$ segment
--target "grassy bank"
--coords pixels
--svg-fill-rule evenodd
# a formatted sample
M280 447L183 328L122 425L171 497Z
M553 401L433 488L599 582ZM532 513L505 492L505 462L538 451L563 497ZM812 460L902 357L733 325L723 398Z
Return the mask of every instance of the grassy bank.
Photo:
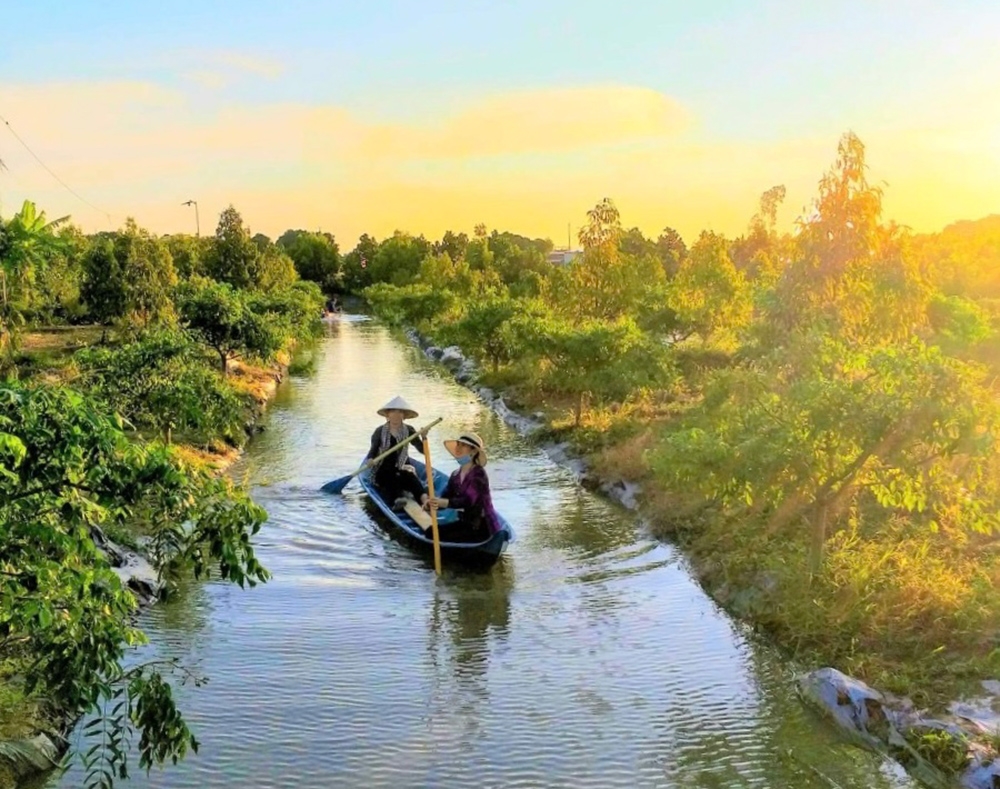
M1000 566L1000 320L990 262L998 231L992 221L973 222L958 240L948 232L921 238L882 218L882 191L866 181L865 145L850 132L841 139L834 164L820 179L817 197L792 234L779 232L774 219L784 188L765 191L745 233L735 238L704 230L689 248L669 227L655 241L626 226L609 198L590 210L578 236L583 253L567 264L543 258L539 241L478 228L476 238L413 255L407 268L398 266L402 235L379 245L363 295L383 321L413 328L440 347L457 346L480 367L479 383L504 394L508 406L546 417L541 439L570 444L602 481L639 483L644 514L658 534L684 547L708 593L807 665L827 665L931 708L970 690L976 681L1000 675L1000 597L995 592Z
M1000 675L1000 601L994 591L1000 575L1000 544L988 535L961 535L952 530L918 530L905 512L887 514L857 495L843 524L826 540L822 567L811 572L812 532L803 524L793 528L777 523L774 510L735 513L689 488L681 487L663 465L663 446L677 433L689 413L700 406L700 378L727 356L695 341L678 347L686 384L667 391L639 393L613 405L586 408L577 425L575 396L546 393L528 367L512 365L496 372L482 364L477 383L502 394L508 406L522 414L541 414L545 426L534 435L542 443L567 443L586 463L594 483L634 482L640 486L640 511L658 536L683 547L704 589L728 611L768 635L779 648L806 665L831 665L882 690L910 697L917 705L937 709L962 694L977 692L979 680ZM447 330L437 334L426 335L444 345L449 337Z

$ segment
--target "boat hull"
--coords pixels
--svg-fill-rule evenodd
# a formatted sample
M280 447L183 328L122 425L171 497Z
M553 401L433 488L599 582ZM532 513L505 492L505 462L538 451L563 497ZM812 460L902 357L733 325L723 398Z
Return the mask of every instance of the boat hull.
M514 537L513 529L507 521L500 516L502 529L488 540L478 543L440 542L442 563L457 562L467 566L490 566L498 560ZM391 503L384 501L374 485L369 470L358 475L358 481L370 500L393 526L395 531L422 552L433 552L433 540L424 535L423 531L406 512L399 512L392 509ZM435 492L441 492L448 483L448 476L436 469L434 475ZM426 468L423 462L409 459L421 481L426 480ZM440 510L439 517L443 520L449 520L455 517L455 510Z

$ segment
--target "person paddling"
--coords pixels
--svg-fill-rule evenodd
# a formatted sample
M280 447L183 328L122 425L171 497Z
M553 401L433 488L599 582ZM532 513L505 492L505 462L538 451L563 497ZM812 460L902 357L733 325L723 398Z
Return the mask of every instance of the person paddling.
M484 542L503 528L492 502L489 480L486 472L487 456L484 441L476 433L464 433L455 439L445 440L444 445L459 464L459 468L452 473L446 486L439 496L427 500L423 507L429 511L431 508L460 510L460 517L456 522L439 524L439 539L444 542ZM430 535L430 530L425 528L425 533Z
M414 434L419 435L409 443L416 444L418 451L423 452L426 433L404 422L405 419L417 418L418 414L402 397L397 396L376 412L387 420L373 432L369 451L366 457L373 472L374 483L384 501L393 501L399 507L407 492L422 505L429 498L413 467L409 465L408 443L375 463L371 462L374 458Z

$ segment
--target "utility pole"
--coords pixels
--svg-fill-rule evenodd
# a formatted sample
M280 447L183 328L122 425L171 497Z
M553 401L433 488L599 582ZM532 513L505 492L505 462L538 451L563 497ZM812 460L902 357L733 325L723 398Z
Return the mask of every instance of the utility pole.
M189 207L193 205L195 209L196 219L196 236L200 238L200 221L198 211L198 206L197 201L189 200L181 204Z

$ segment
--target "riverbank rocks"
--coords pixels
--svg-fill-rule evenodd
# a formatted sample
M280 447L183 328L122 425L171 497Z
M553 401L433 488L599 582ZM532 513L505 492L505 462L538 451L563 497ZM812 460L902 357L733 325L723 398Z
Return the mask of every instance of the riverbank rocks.
M453 371L458 371L466 360L460 349L456 346L449 346L443 350L437 360L444 366Z
M160 597L163 587L157 572L147 559L137 552L123 547L112 541L97 527L92 527L91 534L98 549L107 559L112 569L119 578L123 586L131 590L140 606L152 604Z
M639 506L638 496L640 495L641 491L640 485L623 480L619 480L612 483L602 483L599 488L604 494L616 501L626 508L633 511L637 510Z
M907 768L914 776L932 786L953 786L956 778L965 789L1000 789L1000 760L994 746L973 738L997 734L1000 717L996 710L998 700L992 691L1000 690L996 682L983 682L990 697L950 704L949 711L954 718L945 720L924 716L910 701L879 692L860 681L828 667L802 675L797 680L798 689L804 700L830 717L851 736L878 750L888 753ZM922 742L933 742L932 752L921 746Z
M825 713L848 732L859 737L874 748L886 743L893 723L887 714L884 695L860 681L848 676L833 668L823 668L798 677L798 690L805 700Z
M0 751L0 764L7 769L16 782L33 775L56 767L65 748L57 746L47 734L41 733L27 739L3 742Z

